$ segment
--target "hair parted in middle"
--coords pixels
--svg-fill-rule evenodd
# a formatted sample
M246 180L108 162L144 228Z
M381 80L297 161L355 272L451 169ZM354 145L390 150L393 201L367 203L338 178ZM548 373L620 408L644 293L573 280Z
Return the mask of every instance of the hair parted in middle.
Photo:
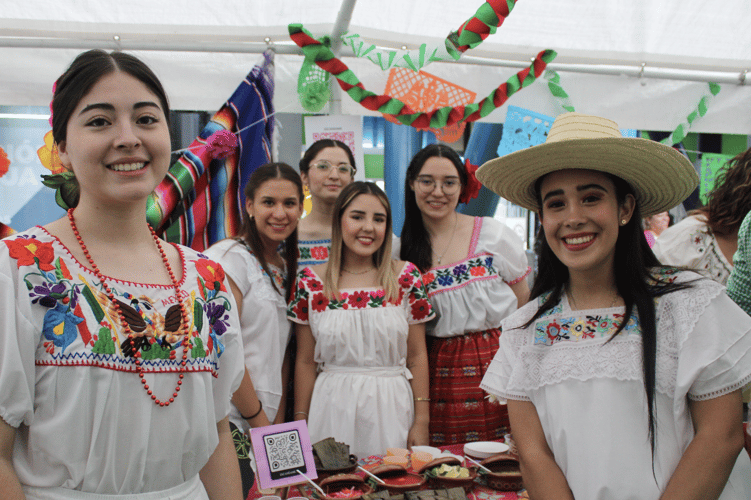
M396 300L398 296L398 285L396 275L391 257L392 233L392 217L390 203L385 193L374 182L356 181L345 187L339 195L333 209L331 251L324 278L324 293L327 297L339 299L338 279L342 268L344 253L342 230L342 218L346 209L359 195L374 195L384 207L386 214L385 238L381 246L372 256L373 264L377 270L377 278L380 285L385 291L385 300Z
M287 283L284 291L278 290L270 272L265 257L263 241L256 227L254 219L248 215L247 210L243 210L243 225L238 237L246 243L270 279L273 288L280 293L284 293L285 300L291 296L294 283L294 277L297 271L297 259L298 255L297 242L297 228L283 241L283 256L287 269ZM300 176L292 167L284 163L268 163L257 168L251 175L244 189L245 200L254 200L256 192L266 181L277 179L284 179L294 184L297 190L299 202L303 204L303 188Z
M428 159L435 157L446 158L456 167L463 191L468 183L468 174L465 166L457 152L447 145L439 144L432 144L417 152L407 167L404 192L405 196L405 214L401 237L400 259L414 263L423 274L431 268L433 253L429 235L423 221L421 212L417 205L414 192L411 187Z
M305 152L299 163L300 172L307 174L310 168L310 164L320 152L324 149L332 147L341 149L345 152L352 167L357 170L353 153L345 143L334 139L320 139L312 144Z

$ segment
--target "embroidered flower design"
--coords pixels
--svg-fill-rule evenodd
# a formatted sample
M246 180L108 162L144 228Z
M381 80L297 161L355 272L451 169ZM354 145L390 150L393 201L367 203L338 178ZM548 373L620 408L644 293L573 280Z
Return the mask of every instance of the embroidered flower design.
M453 272L454 276L460 276L467 273L467 266L463 264L460 264L454 268L452 272Z
M34 286L30 294L29 294L32 298L32 304L38 303L43 306L49 308L55 307L59 299L64 303L70 302L66 293L67 287L62 283L56 283L51 286L46 281L40 285ZM75 308L75 303L71 307Z
M348 302L350 306L358 308L362 308L366 307L370 297L368 292L364 291L355 291L348 296Z
M553 321L547 325L546 330L546 335L551 341L555 341L558 337L560 333L560 326L557 322Z
M423 282L425 286L426 286L432 283L435 279L435 275L431 272L428 272L423 275Z
M583 319L579 319L572 323L570 327L570 331L575 337L579 338L584 334L586 327L586 323Z
M229 324L229 316L226 312L224 305L216 302L208 302L204 304L204 309L208 321L211 326L213 332L220 336L226 332Z
M323 286L323 285L319 280L315 279L309 279L306 284L307 284L308 289L312 292L322 291L324 287Z
M431 307L429 302L425 299L420 299L411 304L411 313L414 320L418 321L427 317L431 312Z
M42 332L45 338L50 341L56 346L61 348L62 352L77 338L77 330L76 326L84 320L78 317L70 311L68 307L58 303L55 308L47 311L43 321Z
M317 293L313 295L310 305L312 309L317 312L322 312L326 309L330 302L328 298L322 293Z
M224 285L225 275L223 268L217 263L208 259L200 259L195 261L196 268L200 276L204 281L204 285L207 289L212 290L226 292L226 289Z
M308 321L308 309L306 301L300 299L290 310L293 317L298 319L302 321Z
M483 267L479 266L475 266L470 269L470 274L475 277L482 276L486 274L486 269Z
M313 259L318 260L327 260L329 255L329 249L324 246L320 246L311 248L311 252Z
M439 285L443 286L447 286L451 285L454 281L453 277L449 275L445 274L443 275L439 275L436 280Z
M413 281L413 277L409 274L405 273L399 277L398 282L400 286L407 288L411 286Z
M51 242L41 242L32 236L25 235L11 240L3 240L9 250L10 257L17 260L17 268L24 266L32 266L37 264L42 271L51 271L55 269L52 263L54 256L54 250Z

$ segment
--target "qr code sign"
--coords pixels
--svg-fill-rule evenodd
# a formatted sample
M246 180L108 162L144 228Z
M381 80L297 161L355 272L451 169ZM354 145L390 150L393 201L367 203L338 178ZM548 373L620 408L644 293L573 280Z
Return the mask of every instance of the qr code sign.
M297 474L298 469L303 472L306 472L305 463L299 433L296 429L288 431L264 436L264 445L272 479L279 479Z

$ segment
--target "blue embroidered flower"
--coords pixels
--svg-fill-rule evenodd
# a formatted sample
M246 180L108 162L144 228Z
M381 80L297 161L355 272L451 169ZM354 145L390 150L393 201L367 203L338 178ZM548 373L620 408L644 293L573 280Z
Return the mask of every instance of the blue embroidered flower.
M439 275L436 280L441 286L448 286L452 284L454 280L453 279L450 275Z
M47 311L44 318L42 330L44 337L49 340L56 346L61 348L63 352L77 337L77 325L84 320L74 315L67 306L58 303L55 308Z
M467 266L463 264L456 266L453 270L453 274L458 277L466 273L467 271Z

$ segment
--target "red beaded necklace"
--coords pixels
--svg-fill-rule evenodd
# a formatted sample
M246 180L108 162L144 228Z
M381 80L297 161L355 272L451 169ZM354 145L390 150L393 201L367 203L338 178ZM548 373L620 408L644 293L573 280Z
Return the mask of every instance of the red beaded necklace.
M136 350L133 332L125 318L119 303L115 298L114 294L104 278L98 267L94 262L76 226L72 207L67 213L71 228L88 262L105 290L106 294L115 308L124 331L127 335L130 345L134 352L134 357L137 371L144 389L155 404L161 407L168 407L177 397L182 385L188 353L191 348L189 336L185 334L184 349L181 364L182 369L174 392L168 400L159 400L149 386L145 378L145 373L141 365L141 353ZM181 309L181 330L186 331L187 327L185 306L180 296L180 291L177 281L165 252L162 247L159 239L152 227L148 225L150 231L161 256L174 288L177 301Z

